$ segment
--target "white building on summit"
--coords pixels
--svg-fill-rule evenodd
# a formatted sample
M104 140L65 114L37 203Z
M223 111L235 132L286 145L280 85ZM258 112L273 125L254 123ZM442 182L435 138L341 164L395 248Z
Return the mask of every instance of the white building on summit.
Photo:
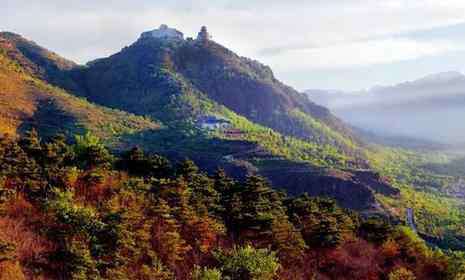
M184 34L174 28L170 28L167 24L162 24L159 28L149 31L141 33L140 39L148 39L153 38L167 40L175 40L180 41L184 40ZM212 36L208 32L206 26L203 26L197 36L196 41L205 43L212 39ZM188 41L193 39L189 38L188 37Z
M145 32L141 34L141 38L151 38L170 39L182 40L185 38L184 37L183 33L173 28L168 27L166 24L162 24L158 29L153 29L155 30Z

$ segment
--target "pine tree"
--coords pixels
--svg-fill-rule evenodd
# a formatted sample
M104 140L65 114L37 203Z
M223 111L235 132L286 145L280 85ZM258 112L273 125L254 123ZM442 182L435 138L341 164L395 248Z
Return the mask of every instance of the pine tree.
M24 136L18 141L18 143L25 152L32 157L37 161L40 162L42 158L42 149L41 140L39 137L38 132L34 129L31 130L26 132Z
M278 256L282 263L284 263L290 266L295 265L299 265L305 250L306 246L301 234L289 221L287 215L280 214L276 216L274 220L272 225L273 241L273 249L277 252Z
M305 194L301 196L287 201L288 213L292 221L301 232L306 244L311 247L318 248L330 248L339 245L343 240L344 234L353 232L354 224L350 216L337 206L334 200L322 198L311 198Z
M273 192L265 179L258 176L249 176L243 186L236 189L226 203L226 221L228 229L232 234L237 236L242 239L266 243L270 241L272 236L272 226L274 218L274 213L275 207L280 207L272 203L272 196Z
M192 175L198 174L199 170L198 166L192 161L187 159L178 164L177 168L177 172L176 172L178 176L182 176L188 180L190 179Z
M76 157L76 161L79 162L80 167L84 169L105 168L109 168L112 164L113 158L106 147L102 144L99 138L95 136L89 132L82 136L76 136L76 143L74 146L74 152Z
M163 262L163 263L172 268L175 268L176 264L183 259L184 254L192 248L183 240L179 232L180 227L174 218L171 214L171 210L167 202L162 199L159 199L153 210L154 214L152 229L152 238L151 242L154 249Z
M117 164L118 167L125 170L134 175L145 177L154 177L156 178L169 177L172 175L170 171L170 162L165 158L161 156L157 155L152 155L150 156L146 155L142 149L138 147L136 147L123 154L122 158Z
M221 212L220 199L220 195L215 188L213 180L204 174L191 174L189 179L187 179L187 184L190 190L190 203L197 213L197 214L201 216L205 216L209 215L214 216Z
M218 169L215 173L213 178L215 183L215 189L222 195L220 196L225 196L230 193L234 187L236 183L232 178L228 177L224 169Z

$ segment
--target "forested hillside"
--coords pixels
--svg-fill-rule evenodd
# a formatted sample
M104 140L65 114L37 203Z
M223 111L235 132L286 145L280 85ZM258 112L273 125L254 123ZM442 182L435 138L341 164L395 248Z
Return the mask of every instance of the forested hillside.
M49 84L33 74L30 69L22 64L21 59L15 60L9 58L14 55L19 56L16 48L5 47L0 40L0 133L12 135L18 135L31 128L35 128L45 137L54 135L58 133L64 133L72 137L76 133L83 133L87 131L91 131L106 140L108 144L112 143L115 148L122 143L121 139L140 132L160 129L160 124L152 120L118 110L106 108L88 102L84 99L77 97ZM134 141L138 141L135 136Z
M332 200L304 195L289 197L273 189L265 179L250 175L242 184L230 178L221 169L213 176L206 176L192 161L172 162L158 155L147 155L137 147L118 156L113 155L92 135L77 136L75 144L69 145L58 135L48 142L41 141L33 130L18 140L2 138L0 142L0 241L0 279L261 279L420 279L462 279L464 266L457 255L448 255L430 248L409 229L380 218L363 218L354 212L341 208Z

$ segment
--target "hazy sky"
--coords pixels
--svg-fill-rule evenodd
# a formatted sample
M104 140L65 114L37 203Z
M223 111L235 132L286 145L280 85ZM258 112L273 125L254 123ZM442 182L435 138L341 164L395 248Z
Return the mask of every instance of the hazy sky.
M358 89L380 84L389 84L417 78L427 74L445 71L465 71L465 2L461 0L259 0L198 0L194 1L182 0L31 0L2 0L0 12L0 29L19 33L60 54L81 63L113 53L136 40L141 32L155 28L164 23L177 28L188 36L195 36L201 25L207 25L214 40L226 46L241 55L257 59L272 67L278 78L298 89L317 88L348 89Z

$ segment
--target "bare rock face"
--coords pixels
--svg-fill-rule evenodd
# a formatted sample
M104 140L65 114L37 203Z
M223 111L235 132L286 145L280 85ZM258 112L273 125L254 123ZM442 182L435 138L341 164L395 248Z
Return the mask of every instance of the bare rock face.
M360 183L368 186L376 192L384 195L391 196L397 196L401 193L397 188L393 188L387 178L380 176L379 174L372 171L354 171L352 178L356 181Z

